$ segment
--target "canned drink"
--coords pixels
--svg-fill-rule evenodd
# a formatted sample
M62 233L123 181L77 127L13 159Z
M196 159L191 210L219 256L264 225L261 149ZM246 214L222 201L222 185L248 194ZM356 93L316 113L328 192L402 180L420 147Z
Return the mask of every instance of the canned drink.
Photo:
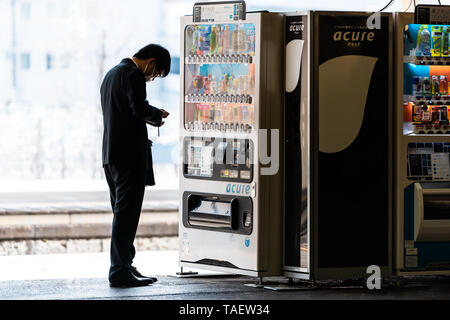
M422 115L423 111L421 106L419 105L414 105L413 108L413 122L422 122Z
M448 95L448 84L447 77L445 75L441 75L440 78L440 95Z
M428 124L431 123L432 118L431 116L431 112L427 110L427 111L424 110L422 114L422 119L424 124Z
M421 96L422 94L422 77L416 76L413 77L412 88L412 92L414 96Z
M439 78L438 76L432 76L432 95L439 95L439 91L440 87Z
M431 83L429 77L423 77L422 87L423 93L423 95L431 95L432 93L431 87Z
M433 124L440 124L441 114L441 108L439 107L433 107L431 111L431 120Z

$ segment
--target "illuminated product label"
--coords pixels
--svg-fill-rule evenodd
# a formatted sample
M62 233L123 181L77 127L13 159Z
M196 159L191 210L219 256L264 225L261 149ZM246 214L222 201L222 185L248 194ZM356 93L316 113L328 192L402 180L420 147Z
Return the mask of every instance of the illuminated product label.
M236 194L240 194L249 195L250 193L251 188L250 185L242 184L227 184L226 188L226 192L229 193Z

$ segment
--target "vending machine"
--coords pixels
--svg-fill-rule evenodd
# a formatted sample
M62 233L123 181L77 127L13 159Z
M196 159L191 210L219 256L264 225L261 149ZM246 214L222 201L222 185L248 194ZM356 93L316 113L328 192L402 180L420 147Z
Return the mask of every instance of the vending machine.
M397 274L401 275L450 274L450 131L449 116L450 96L448 84L450 80L450 25L426 24L415 24L413 13L396 13L395 18L396 67L395 100L395 167L396 171L395 188L395 258L394 267Z
M341 280L353 278L368 278L368 266L379 266L380 276L387 277L391 275L391 236L392 116L392 15L383 13L310 11L286 14L285 37L286 71L285 104L284 229L283 271L285 276L310 280Z
M179 174L180 178L179 239L179 266L260 277L281 274L282 238L282 198L283 134L282 127L283 119L284 57L283 53L284 17L279 13L258 12L232 16L222 15L195 22L195 15L181 17L181 74L180 161Z

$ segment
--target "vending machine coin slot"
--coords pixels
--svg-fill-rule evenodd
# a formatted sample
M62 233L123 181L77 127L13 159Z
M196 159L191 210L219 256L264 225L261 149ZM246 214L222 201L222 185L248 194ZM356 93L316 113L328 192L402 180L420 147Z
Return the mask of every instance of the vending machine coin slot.
M251 213L247 211L245 211L244 214L244 222L243 220L244 227L249 228L251 226L252 218Z

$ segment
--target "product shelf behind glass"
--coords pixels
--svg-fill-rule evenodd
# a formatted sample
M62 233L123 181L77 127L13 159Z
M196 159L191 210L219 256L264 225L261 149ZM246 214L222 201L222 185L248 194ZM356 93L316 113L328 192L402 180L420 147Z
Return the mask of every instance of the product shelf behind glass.
M185 30L184 103L184 122L186 130L211 130L251 132L255 125L255 97L255 25L247 23L233 23L229 24L214 24L188 25Z
M450 135L449 113L450 99L449 83L450 79L450 26L444 25L429 25L409 24L405 30L404 53L404 68L403 131L403 135Z

